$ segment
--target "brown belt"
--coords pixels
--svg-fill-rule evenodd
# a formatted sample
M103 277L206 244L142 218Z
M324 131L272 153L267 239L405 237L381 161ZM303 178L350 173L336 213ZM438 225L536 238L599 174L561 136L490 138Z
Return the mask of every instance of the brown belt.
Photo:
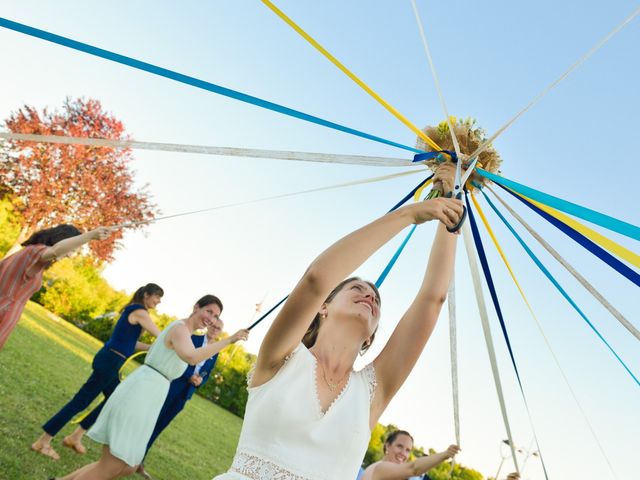
M110 351L114 353L119 356L125 360L127 360L127 357L123 354L115 349L109 348L109 352Z
M168 381L171 382L171 379L170 379L163 373L154 367L147 363L143 364L143 366L145 366L149 368L157 373L163 377Z

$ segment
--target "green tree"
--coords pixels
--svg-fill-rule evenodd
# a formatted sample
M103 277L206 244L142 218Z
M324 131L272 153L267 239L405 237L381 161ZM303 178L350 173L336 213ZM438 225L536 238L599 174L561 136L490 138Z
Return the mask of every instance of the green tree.
M215 369L209 381L199 390L200 395L211 400L222 407L243 418L248 397L247 386L247 376L257 357L245 351L243 346L237 344L226 348L220 352Z
M15 242L20 233L21 227L21 220L19 215L13 207L10 197L6 196L4 197L0 197L0 258L2 258Z
M160 330L164 330L168 324L177 319L177 317L166 314L160 314L154 310L150 310L149 313L152 319L157 326ZM152 344L155 340L155 338L147 332L145 331L141 337L140 336L140 341L148 344ZM127 296L127 300L129 300L130 296Z
M363 463L364 468L365 467L380 460L383 455L383 447L387 432L387 429L382 424L378 423L373 428Z
M458 463L455 464L451 472L451 462L445 462L428 471L429 477L433 480L482 480L484 479L483 475L479 472L464 466ZM437 452L432 449L429 449L429 454L433 454Z
M97 266L93 258L83 256L61 259L45 271L42 289L34 296L34 300L53 312L67 320L83 328L97 317L109 312L118 311L126 301L126 295L113 289L101 275L102 267Z

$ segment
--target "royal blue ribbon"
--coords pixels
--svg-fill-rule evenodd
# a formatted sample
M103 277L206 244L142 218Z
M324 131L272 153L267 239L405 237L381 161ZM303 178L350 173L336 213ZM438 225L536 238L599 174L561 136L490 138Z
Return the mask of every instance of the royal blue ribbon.
M453 160L455 162L457 162L457 153L447 150L440 150L438 151L434 151L421 153L417 153L412 161L415 163L424 161L439 157L440 155L445 154L449 155Z
M583 319L606 346L639 386L640 382L621 358L587 317L568 294L555 279L549 271L531 250L496 207L482 189L481 192L488 203L493 210L518 241L532 260L561 294Z
M376 287L379 288L385 280L391 270L413 234L417 225L414 224L399 247L398 248L378 278L375 283ZM388 213L392 212L401 206L414 196L415 192L435 175L432 174L419 184L408 194L393 207Z
M572 239L596 256L612 268L638 286L640 286L640 275L628 266L582 234L560 220L549 214L524 198L512 192L512 191L498 183L498 186L506 191L522 202L549 222Z
M416 153L423 153L423 151L342 125L256 97L167 69L90 45L0 17L0 26L12 30L80 51L157 75L218 94L225 96L296 118L374 141L396 147Z
M379 289L393 267L409 240L413 234L417 226L418 225L414 224L399 247L398 248L376 281L375 286Z
M493 302L503 335L517 379L523 400L530 416L529 408L520 375L517 366L507 329L499 302L497 292L491 274L486 255L476 221L466 191L465 193L465 200L469 217L472 234L487 285ZM548 479L546 467L538 441L537 436L534 430L534 436L540 457L545 476Z
M534 189L476 167L476 172L500 185L506 186L530 198L557 209L601 226L610 230L615 231L621 234L640 241L640 227L629 223L559 198Z

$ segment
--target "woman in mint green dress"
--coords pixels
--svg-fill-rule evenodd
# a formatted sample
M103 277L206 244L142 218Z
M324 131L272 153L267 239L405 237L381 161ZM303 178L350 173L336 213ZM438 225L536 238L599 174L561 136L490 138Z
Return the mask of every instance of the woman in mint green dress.
M186 319L172 322L158 337L147 354L144 365L127 377L117 388L109 398L96 422L86 435L103 445L103 453L98 461L85 466L57 480L109 480L132 474L144 457L146 447L169 389L170 382L181 375L189 363L193 365L212 356L228 345L239 340L247 340L249 330L241 330L222 340L196 349L191 340L192 333L213 323L221 315L222 303L218 298L212 295L205 295L195 304L192 314Z

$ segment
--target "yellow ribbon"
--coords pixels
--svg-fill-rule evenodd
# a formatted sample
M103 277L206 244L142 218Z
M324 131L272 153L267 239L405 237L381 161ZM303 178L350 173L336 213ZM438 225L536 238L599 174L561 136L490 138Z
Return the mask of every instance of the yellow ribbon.
M415 202L419 201L423 191L426 187L432 183L433 179L431 178L426 182L414 193L413 200Z
M640 255L630 250L581 223L574 219L555 209L518 193L514 192L519 196L525 199L555 218L569 226L602 247L630 263L640 268Z
M269 0L262 0L262 2L322 54L345 74L364 90L393 115L435 150L442 150L442 148L409 120L386 101L359 78L323 47L290 18Z
M124 377L124 372L127 366L135 359L140 356L148 353L148 350L143 350L135 353L129 357L127 359L124 363L120 368L118 372L119 377L120 381L124 380L125 376Z
M505 254L491 228L483 211L472 192L471 193L471 198L473 203L495 246L501 257L511 276L521 295L533 317L536 318L532 308L521 287L515 276L515 275L507 259Z

